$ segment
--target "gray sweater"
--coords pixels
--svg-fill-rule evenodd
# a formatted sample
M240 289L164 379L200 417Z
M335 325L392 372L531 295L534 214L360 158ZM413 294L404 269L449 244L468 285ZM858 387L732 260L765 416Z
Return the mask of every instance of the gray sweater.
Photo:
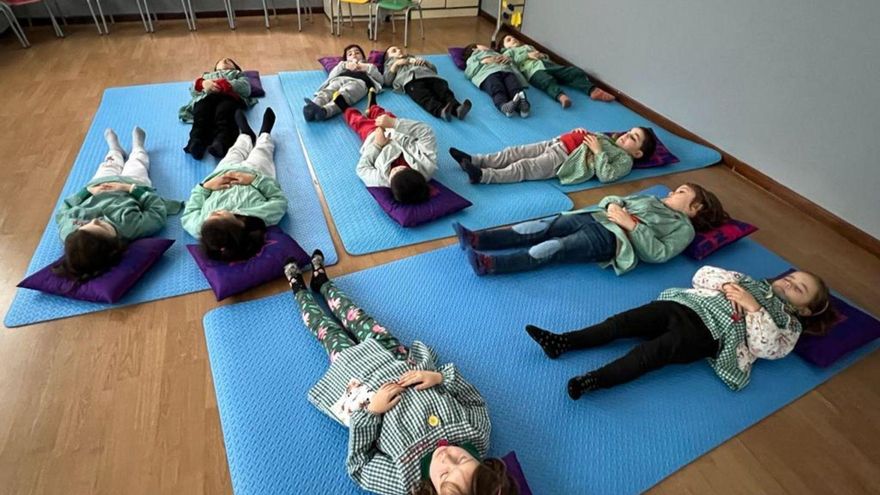
M390 141L384 147L380 148L374 143L375 139L372 133L365 140L360 150L361 156L357 165L356 172L367 187L390 187L389 173L391 164L401 155L411 168L418 171L429 181L437 170L437 144L434 132L428 125L421 122L407 119L398 118L394 128L386 131L390 137Z
M382 76L378 69L375 65L365 62L362 63L368 65L368 67L365 73L372 82L377 91L382 91L383 80ZM318 88L317 92L319 92L326 88L332 80L338 77L347 77L339 75L346 70L346 61L342 61L334 67L323 84ZM360 80L355 78L349 78L347 79Z
M431 78L439 78L436 67L430 62L417 56L408 55L404 58L410 62L396 69L392 69L393 64L401 58L388 58L385 63L384 70L384 83L388 86L392 86L395 91L403 92L406 84L416 79ZM419 65L412 63L419 59L424 60L424 65Z

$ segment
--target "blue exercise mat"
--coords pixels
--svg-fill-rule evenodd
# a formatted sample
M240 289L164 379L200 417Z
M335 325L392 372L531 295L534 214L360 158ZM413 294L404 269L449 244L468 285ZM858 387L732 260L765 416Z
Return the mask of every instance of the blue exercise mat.
M621 278L594 265L559 265L528 273L479 278L471 270L462 251L453 246L342 277L336 283L406 344L418 338L436 349L441 363L453 362L487 399L493 424L490 455L498 456L514 449L535 494L634 494L644 491L687 464L802 395L880 346L879 339L825 369L816 368L794 355L778 361L759 361L754 367L751 384L739 393L730 391L705 362L668 367L616 388L590 393L576 402L569 399L565 390L568 378L603 365L628 351L636 341L627 339L601 348L570 353L550 361L523 330L527 322L558 331L585 327L616 313L651 301L666 287L689 286L693 273L704 264L681 256L663 265L644 265ZM203 320L233 489L237 495L272 493L362 493L344 473L348 431L311 406L305 395L328 367L324 350L303 325L290 293L214 309ZM776 275L791 265L750 239L725 247L706 262L761 277Z
M92 177L108 150L102 133L109 127L116 131L124 148L130 149L130 131L136 124L147 132L146 146L151 162L151 179L159 194L170 199L186 200L192 187L212 171L218 161L209 155L199 162L182 151L191 127L178 121L178 108L188 100L188 83L182 82L107 89L56 206L65 198L82 188ZM184 246L197 242L181 228L180 215L170 216L166 227L156 235L177 240L159 262L115 305L73 300L28 289L18 289L4 322L8 328L155 300L211 288ZM278 117L273 133L276 144L275 156L278 180L289 199L289 209L280 226L306 249L321 247L330 263L336 263L337 257L323 212L277 76L262 77L266 95L248 114L252 126L258 128L264 109L271 106ZM28 276L58 258L63 252L53 213L27 270Z
M349 253L357 255L369 253L451 236L450 222L459 221L475 228L483 228L541 217L572 208L571 200L548 182L474 186L468 183L467 177L447 153L447 148L467 143L474 150L488 152L502 147L504 143L496 138L483 116L491 107L484 108L477 104L466 121L443 122L427 113L406 96L387 91L379 96L379 103L398 116L424 121L433 127L437 135L439 164L436 179L473 203L471 207L457 213L417 227L405 228L393 221L378 205L356 174L355 169L359 157L360 139L339 115L328 121L306 123L302 114L303 98L310 97L326 78L324 71L282 72L279 76L312 167L317 177L342 242Z
M651 127L668 149L680 159L676 164L646 169L635 169L628 175L616 182L623 182L676 173L705 167L718 163L721 159L720 152L675 135L641 116L618 102L597 102L573 88L563 88L574 104L568 109L562 109L558 102L539 89L530 86L527 92L531 107L531 114L526 120L516 116L508 119L492 105L490 96L474 86L452 62L448 55L427 56L437 67L440 74L446 77L457 96L468 97L481 111L476 117L485 123L505 146L533 143L553 138L578 127L600 132L624 131L636 126ZM546 181L565 192L571 192L602 187L602 183L594 179L580 184L564 186L555 179ZM456 141L464 151L470 151L470 140L465 134Z

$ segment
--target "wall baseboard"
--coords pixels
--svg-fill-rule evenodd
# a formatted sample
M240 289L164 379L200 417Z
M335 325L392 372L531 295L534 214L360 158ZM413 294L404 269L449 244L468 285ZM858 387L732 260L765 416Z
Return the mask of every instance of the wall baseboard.
M196 11L196 20L211 18L226 18L226 11ZM134 13L130 14L113 14L114 22L141 22L141 18L139 14ZM95 25L91 16L67 16L66 20L68 24L84 24ZM176 12L154 13L159 20L182 20L185 18L183 12ZM235 17L242 17L263 16L264 12L260 9L248 9L246 10L236 10ZM51 25L49 17L36 17L31 19L34 26L47 26ZM296 8L282 8L277 10L278 15L296 15ZM313 15L324 15L323 6L312 7ZM108 25L110 25L109 14L105 14ZM303 16L308 16L303 6L302 13ZM56 16L56 20L61 24L60 16ZM272 13L270 9L270 18L272 17Z
M880 240L874 237L765 174L754 167L736 158L718 147L610 85L592 76L597 85L616 95L619 102L645 118L678 135L716 150L722 155L722 164L749 181L824 224L848 240L876 256L880 256ZM519 31L513 31L508 27L503 27L499 36L506 32L512 34L563 64L572 65L572 63ZM493 23L497 22L494 16L480 10L479 15Z

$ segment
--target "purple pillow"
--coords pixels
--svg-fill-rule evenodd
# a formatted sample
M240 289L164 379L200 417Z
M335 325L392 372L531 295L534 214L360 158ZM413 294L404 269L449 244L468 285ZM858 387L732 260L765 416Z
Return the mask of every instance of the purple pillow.
M655 137L656 145L654 153L650 156L634 160L633 167L635 169L649 168L667 165L679 162L679 158L672 154L655 133ZM621 131L619 132L613 132L609 133L609 137L615 139L627 131Z
M247 78L251 87L251 97L260 97L265 96L265 92L262 86L260 76L258 71L243 71L243 73Z
M317 59L327 73L331 72L339 63L343 61L343 57L339 56L327 56ZM371 50L366 61L375 65L382 71L384 67L384 51Z
M116 303L140 279L174 242L174 240L161 238L143 238L130 243L118 264L110 270L85 282L77 282L53 273L52 269L60 264L61 259L57 260L21 281L17 286L75 299L95 302Z
M224 262L211 259L206 256L199 245L195 244L187 245L187 248L211 286L218 301L278 278L283 275L283 265L292 256L301 267L310 264L310 257L293 239L276 226L267 228L266 239L264 245L260 252L248 260L232 262Z
M466 69L467 62L464 56L464 47L449 47L448 52L453 61L455 66L462 70Z
M464 209L473 204L469 201L435 180L428 182L430 189L430 199L423 203L406 205L396 202L389 187L367 187L370 193L388 215L403 227L413 227L445 216Z
M824 368L830 366L847 354L859 348L880 337L880 322L867 313L831 294L831 306L837 315L831 324L831 330L824 336L801 334L795 346L794 351L798 356L815 365ZM790 269L777 276L776 280L796 270Z
M705 232L697 232L694 239L691 243L684 251L685 254L697 260L701 260L721 248L753 233L759 229L750 224L734 219L730 219L720 226Z
M519 495L532 495L532 493L516 456L515 452L511 451L511 452L502 457L501 459L506 466L507 472L510 476L517 484L519 488Z

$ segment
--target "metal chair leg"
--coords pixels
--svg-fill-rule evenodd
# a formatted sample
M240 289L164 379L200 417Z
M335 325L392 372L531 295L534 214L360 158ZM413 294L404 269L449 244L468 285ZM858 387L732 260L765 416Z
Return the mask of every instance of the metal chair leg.
M266 0L262 0L262 4L264 12L264 15L265 25L268 30L270 26L268 11Z
M350 27L354 27L353 17L353 13L352 4L348 2L349 18Z
M103 35L104 34L100 23L99 22L92 4L92 0L86 0L87 5L89 9L94 22L97 28L98 33L99 35Z
M107 25L107 21L102 9L101 0L95 0L98 10L99 17L102 23L104 31L104 34L109 34L109 29ZM112 15L111 17L111 22L113 22Z
M192 7L191 0L187 0L187 7L189 11L189 14L192 25L192 31L197 31L196 16L195 12Z
M62 20L62 24L66 27L68 26L68 21L67 23L66 17L63 12L59 5L57 0L53 0L53 4L55 9L58 13Z
M405 24L404 29L405 29L404 36L404 46L408 48L408 30L410 19L410 9L406 9L404 12L404 20Z
M337 0L336 3L336 33L335 33L337 37L341 36L341 26L342 10L341 1Z
M57 22L48 1L43 2L49 16L57 37L62 38L64 37L64 34Z
M29 48L30 44L26 37L22 28L10 7L3 2L0 2L0 11L2 11L7 20L10 27L18 39L23 48Z
M420 3L418 6L418 11L420 19L419 18L420 24L420 29L421 39L425 39L424 31L423 18L423 14Z
M234 8L233 8L231 0L224 0L226 7L227 13L227 17L230 29L236 29Z

